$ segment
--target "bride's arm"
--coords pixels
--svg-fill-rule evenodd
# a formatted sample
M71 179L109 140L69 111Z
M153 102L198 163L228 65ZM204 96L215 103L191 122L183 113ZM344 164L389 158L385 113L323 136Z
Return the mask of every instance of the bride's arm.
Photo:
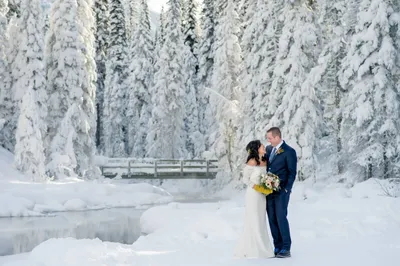
M247 166L246 166L243 172L243 182L248 186L253 187L254 183L251 182L251 178L250 178L252 173L254 172L252 168Z
M251 183L259 185L260 183L260 171L259 171L256 169L255 169L251 172L250 177L250 181Z
M257 185L257 180L255 183L254 180L255 180L254 176L257 171L253 166L255 166L257 165L255 161L250 160L245 167L243 173L243 182L248 186L253 187L256 183Z

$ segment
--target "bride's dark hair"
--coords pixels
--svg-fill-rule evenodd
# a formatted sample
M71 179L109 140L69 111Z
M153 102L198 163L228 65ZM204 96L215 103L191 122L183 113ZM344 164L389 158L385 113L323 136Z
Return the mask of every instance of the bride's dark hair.
M257 165L260 165L260 157L258 151L262 144L260 140L253 140L248 143L246 147L246 152L247 150L248 156L246 162L247 163L252 159L254 159L257 163ZM262 157L262 161L265 161L265 159L266 158Z

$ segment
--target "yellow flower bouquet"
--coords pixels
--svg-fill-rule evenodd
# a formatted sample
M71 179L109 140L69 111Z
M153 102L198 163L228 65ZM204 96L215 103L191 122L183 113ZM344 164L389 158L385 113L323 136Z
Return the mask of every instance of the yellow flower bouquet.
M267 172L269 173L264 174L260 176L260 184L258 185L256 185L252 188L259 192L266 195L273 193L273 191L278 191L280 188L280 180L278 176L274 174Z

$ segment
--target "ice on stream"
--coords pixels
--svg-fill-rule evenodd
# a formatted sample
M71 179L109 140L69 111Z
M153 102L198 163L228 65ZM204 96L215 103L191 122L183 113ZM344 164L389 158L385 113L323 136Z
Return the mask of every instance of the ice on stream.
M132 244L140 235L140 216L143 211L131 208L115 208L113 209L106 209L94 211L70 212L66 212L52 213L53 216L39 217L30 217L0 218L0 256L28 252L41 243L51 238L56 238L73 237L79 239L83 239L87 238L91 239L98 238L103 241L118 242L126 244Z

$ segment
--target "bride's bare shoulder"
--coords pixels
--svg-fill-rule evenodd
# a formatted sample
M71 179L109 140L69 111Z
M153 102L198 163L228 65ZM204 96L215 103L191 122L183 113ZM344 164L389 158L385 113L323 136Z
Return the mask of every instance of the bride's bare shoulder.
M257 161L254 159L250 159L247 163L246 165L251 166L257 166Z

